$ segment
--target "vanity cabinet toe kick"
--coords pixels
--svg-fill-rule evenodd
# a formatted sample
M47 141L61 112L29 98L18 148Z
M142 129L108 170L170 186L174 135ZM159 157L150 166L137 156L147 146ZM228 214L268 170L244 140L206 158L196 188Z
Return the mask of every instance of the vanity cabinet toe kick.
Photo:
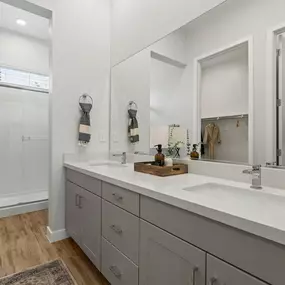
M69 234L112 285L182 285L186 284L195 285L285 285L285 247L270 241L236 229L181 209L99 180L73 170L66 169L66 229Z

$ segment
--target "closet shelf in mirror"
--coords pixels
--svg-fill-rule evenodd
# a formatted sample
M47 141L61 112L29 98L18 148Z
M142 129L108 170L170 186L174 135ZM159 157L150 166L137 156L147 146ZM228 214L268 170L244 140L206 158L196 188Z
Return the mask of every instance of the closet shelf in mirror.
M240 114L238 115L225 116L215 117L203 118L200 120L205 121L223 120L232 119L239 119L248 118L248 114Z

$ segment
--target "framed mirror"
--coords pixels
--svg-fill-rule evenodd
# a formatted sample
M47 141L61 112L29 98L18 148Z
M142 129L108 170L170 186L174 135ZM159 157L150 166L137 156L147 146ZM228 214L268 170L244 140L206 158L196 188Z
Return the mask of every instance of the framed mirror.
M285 24L283 28L275 34L276 47L275 51L276 57L276 67L275 80L276 88L275 92L276 96L275 101L276 106L275 113L275 121L276 129L275 146L274 151L276 159L271 163L267 163L272 166L276 166L285 167L285 107L284 103L285 95Z
M194 145L198 145L197 149L202 160L243 164L260 164L285 165L285 113L283 101L285 70L283 51L285 47L284 35L285 29L285 2L280 0L234 1L229 0L122 62L112 67L110 150L114 151L141 152L152 154L155 152L154 145L162 143L165 154L174 153L182 158L189 158ZM127 131L129 122L127 108L129 101L135 101L138 107L137 114L139 141L135 144L130 143Z
M269 61L269 67L267 76L268 78L268 98L267 102L268 110L268 123L267 152L267 160L266 165L270 167L285 169L285 104L284 106L285 93L285 21L284 23L269 29L267 35L267 39L268 49L267 53Z

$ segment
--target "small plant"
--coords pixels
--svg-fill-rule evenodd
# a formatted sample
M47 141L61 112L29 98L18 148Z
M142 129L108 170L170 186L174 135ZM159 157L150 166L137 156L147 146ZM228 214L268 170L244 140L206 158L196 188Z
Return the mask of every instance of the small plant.
M166 155L167 156L176 158L180 157L180 152L179 154L180 149L184 144L184 142L180 141L175 141L173 137L173 133L175 128L179 128L180 126L181 125L176 125L174 124L169 126L169 132L168 143L168 147Z

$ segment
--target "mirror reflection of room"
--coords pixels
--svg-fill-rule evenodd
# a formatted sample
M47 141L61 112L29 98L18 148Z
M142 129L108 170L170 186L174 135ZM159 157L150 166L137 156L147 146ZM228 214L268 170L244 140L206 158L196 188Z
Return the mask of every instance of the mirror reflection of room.
M184 63L185 59L183 57L185 53L184 50L172 54L168 52L167 56L162 53L163 47L168 47L171 45L166 41L162 41L152 47L151 55L150 84L150 154L155 153L156 149L153 147L158 143L162 144L164 151L167 156L179 158L186 156L186 149L187 121L185 113L181 112L184 103L183 98L183 91L181 88L181 84L185 70L186 64ZM177 39L181 38L181 33L180 31L172 36Z
M204 159L233 162L248 163L248 48L247 44L242 44L233 48L224 51L200 61L201 67L200 89L201 127L201 157Z
M152 154L155 150L154 145L162 144L164 153L168 153L169 147L178 144L180 158L189 158L189 143L192 152L194 145L198 145L199 159L206 160L250 164L285 165L285 118L284 103L276 107L284 98L284 68L285 64L284 47L284 35L285 29L280 12L283 2L275 0L270 6L267 1L229 1L189 23L116 65L112 69L111 116L111 150L115 152L124 151L130 152L139 151ZM138 104L138 114L140 141L135 145L130 145L127 139L126 128L127 122L126 107L132 99ZM179 126L183 134L182 138L170 136L170 127L174 125ZM273 79L267 80L263 80L266 76ZM211 140L211 130L215 135ZM272 55L272 64L268 62ZM274 74L278 70L277 78ZM273 49L267 49L270 45Z

